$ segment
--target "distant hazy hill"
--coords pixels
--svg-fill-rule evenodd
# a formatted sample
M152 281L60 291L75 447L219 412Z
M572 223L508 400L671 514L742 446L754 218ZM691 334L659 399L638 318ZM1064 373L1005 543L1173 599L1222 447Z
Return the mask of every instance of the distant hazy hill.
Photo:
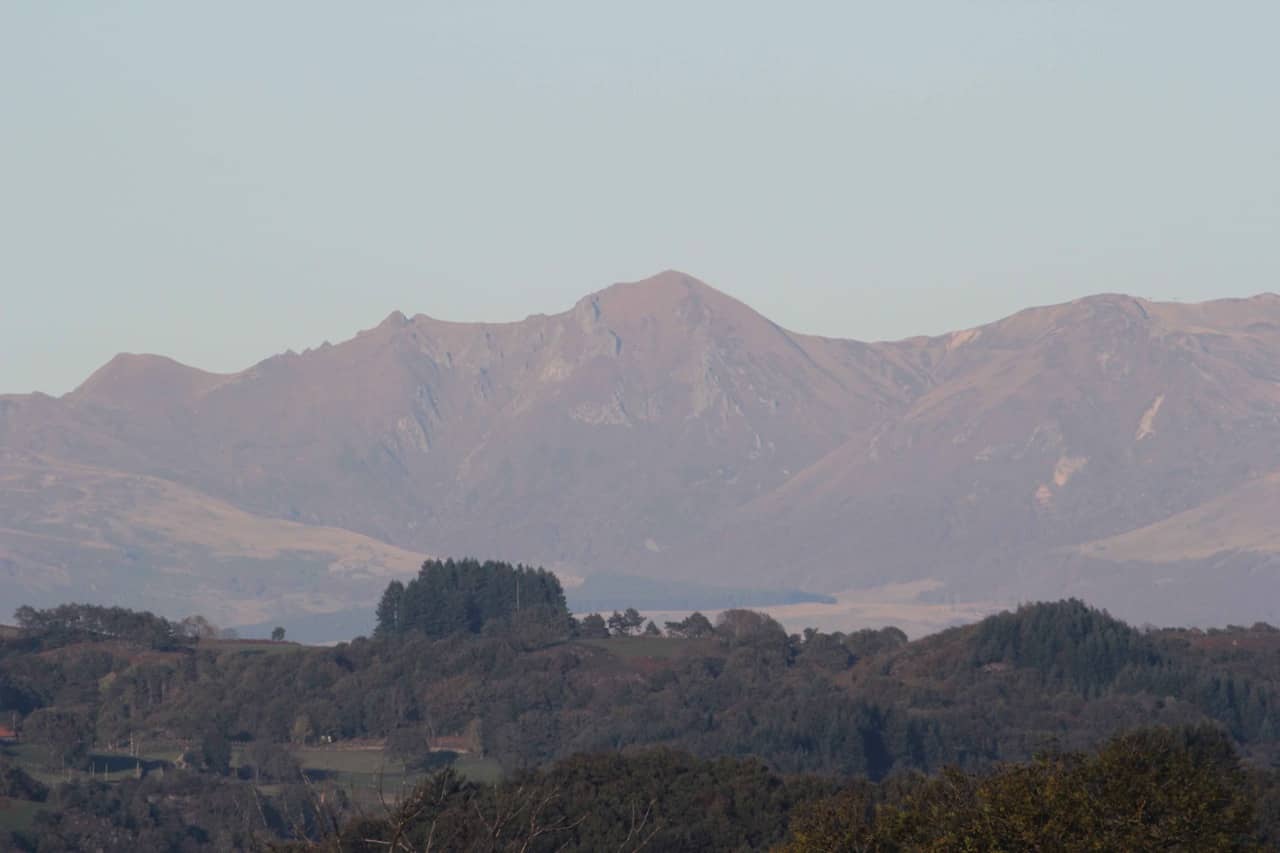
M223 621L266 622L280 614L328 613L369 604L389 575L402 574L423 555L473 555L543 564L567 576L625 575L731 588L834 592L897 581L937 579L936 601L1080 596L1133 619L1163 621L1280 618L1280 533L1280 297L1189 305L1157 304L1112 294L1025 312L987 326L941 337L872 344L794 335L699 281L671 272L589 295L568 312L506 324L459 324L397 314L344 344L273 357L237 375L212 375L154 356L120 355L66 397L0 396L0 576L18 600L150 596L168 613L202 611Z

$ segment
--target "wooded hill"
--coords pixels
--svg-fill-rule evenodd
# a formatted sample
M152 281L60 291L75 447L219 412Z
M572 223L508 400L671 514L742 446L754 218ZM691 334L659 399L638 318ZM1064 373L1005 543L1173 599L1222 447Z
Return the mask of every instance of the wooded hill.
M375 739L398 761L425 772L465 749L497 761L509 774L589 755L666 748L704 759L755 757L775 773L886 781L910 772L937 773L948 765L979 773L1008 761L1026 762L1044 750L1088 750L1139 726L1211 726L1254 768L1266 768L1280 756L1280 631L1265 624L1205 632L1181 629L1139 630L1076 601L1030 605L911 643L899 630L788 634L766 614L729 610L712 623L693 619L642 635L624 613L593 628L568 616L554 576L533 569L465 562L427 564L417 579L389 597L402 603L423 588L454 602L461 617L446 631L435 618L401 615L393 629L328 648L209 641L152 615L84 606L19 611L22 636L0 643L0 714L18 718L25 766L45 772L87 768L93 755L121 754L140 742L186 743L185 766L235 788L227 773L253 780L288 778L299 769L293 757L309 745ZM516 610L513 581L519 577L531 597ZM400 614L432 613L402 606Z

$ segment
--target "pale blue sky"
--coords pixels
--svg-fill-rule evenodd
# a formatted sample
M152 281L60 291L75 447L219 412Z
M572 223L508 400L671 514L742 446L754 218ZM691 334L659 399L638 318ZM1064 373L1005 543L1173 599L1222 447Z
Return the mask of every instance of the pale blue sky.
M1159 298L1199 299L1280 289L1280 8L1276 2L1020 0L793 3L610 3L40 2L0 2L0 392L65 392L119 350L160 352L211 370L236 370L274 352L345 338L395 309L457 320L504 320L565 309L589 290L674 267L699 276L797 331L884 339L975 325L1024 307L1112 289Z

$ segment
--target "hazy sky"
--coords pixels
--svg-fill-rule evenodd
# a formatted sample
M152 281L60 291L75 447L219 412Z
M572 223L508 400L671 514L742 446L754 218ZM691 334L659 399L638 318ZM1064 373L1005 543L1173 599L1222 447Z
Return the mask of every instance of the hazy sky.
M973 326L1023 307L1109 289L1162 298L1198 299L1280 289L1280 2L1030 0L765 3L587 3L53 2L0 2L0 391L67 391L118 350L160 352L207 369L236 370L274 352L346 338L396 309L456 320L505 320L565 309L588 291L674 267L698 276L796 330L869 339Z

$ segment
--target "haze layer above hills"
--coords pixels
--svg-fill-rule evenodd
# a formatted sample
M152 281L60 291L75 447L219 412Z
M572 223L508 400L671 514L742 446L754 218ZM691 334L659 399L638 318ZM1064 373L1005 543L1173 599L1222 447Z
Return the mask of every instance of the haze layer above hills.
M177 615L198 611L231 623L367 608L390 576L405 575L421 555L472 555L540 563L568 577L620 574L724 586L832 593L918 581L924 605L1080 596L1130 619L1169 623L1280 620L1280 533L1280 296L1191 305L1153 303L1113 294L1026 311L996 323L940 337L872 344L794 334L688 275L672 272L590 294L568 312L506 324L459 324L397 314L343 344L272 357L239 374L214 376L156 356L120 355L65 397L0 396L0 573L18 601L125 600Z

